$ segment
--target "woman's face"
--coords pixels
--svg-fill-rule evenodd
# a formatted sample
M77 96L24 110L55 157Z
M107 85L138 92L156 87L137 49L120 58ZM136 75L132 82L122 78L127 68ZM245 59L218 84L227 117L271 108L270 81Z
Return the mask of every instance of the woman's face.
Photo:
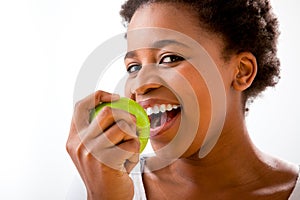
M151 131L150 138L152 146L157 154L169 158L188 157L198 152L205 138L211 122L213 102L211 98L211 93L207 83L212 84L218 81L215 77L220 80L224 85L223 91L228 91L229 80L229 76L227 75L221 55L222 43L220 39L202 30L196 17L187 9L169 3L161 4L154 3L143 7L136 11L128 27L127 37L128 45L128 51L125 57L125 63L129 76L127 81L125 90L126 95L134 99L142 105L147 111L151 120ZM206 71L212 68L217 68L217 75L213 77L205 75ZM209 56L205 52L202 47L206 50Z

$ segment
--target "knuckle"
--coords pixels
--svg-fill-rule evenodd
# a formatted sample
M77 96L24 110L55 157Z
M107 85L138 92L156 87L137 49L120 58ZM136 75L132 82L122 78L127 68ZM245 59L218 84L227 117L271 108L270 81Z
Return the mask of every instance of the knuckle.
M76 102L74 108L76 110L80 109L81 107L82 109L83 104L83 100L79 100L81 101Z
M112 113L112 109L108 106L104 106L101 111L102 114L105 115L111 115Z
M118 127L122 130L125 130L129 128L129 125L124 121L126 120L121 120L117 121L117 123Z
M103 96L104 91L100 90L97 90L94 94L95 100L96 102L100 102L101 100L102 94Z
M103 107L101 111L100 111L96 117L99 124L101 122L99 121L105 120L103 119L108 120L112 120L113 118L112 113L112 109L110 107L106 106L104 107Z
M66 150L71 157L74 158L79 158L83 151L83 146L82 142L80 142L78 143L69 138L66 143L65 148L66 146Z
M79 158L79 159L83 157L84 156L86 157L88 155L89 151L86 150L85 146L82 142L78 144L74 150L74 152L77 158Z
M137 137L136 132L136 126L128 123L124 120L121 120L120 123L119 127L121 130L123 132L131 138L133 138Z
M77 147L73 142L69 141L66 143L66 150L71 157L74 158L74 156L77 157L74 155L77 155Z
M70 143L69 140L68 140L65 146L66 148L66 152L67 150L68 154L72 154L71 153L73 149L73 147Z
M132 134L134 131L132 127L124 120L119 120L117 123L118 126L120 130L124 133L128 135L132 135Z

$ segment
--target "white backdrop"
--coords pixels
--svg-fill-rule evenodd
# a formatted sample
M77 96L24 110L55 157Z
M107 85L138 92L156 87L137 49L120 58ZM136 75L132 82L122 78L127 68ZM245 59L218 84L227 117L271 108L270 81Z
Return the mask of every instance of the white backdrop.
M65 150L65 145L68 134L73 105L73 93L76 77L83 62L94 49L104 41L115 35L125 31L121 23L121 19L118 14L123 0L106 1L92 0L88 1L78 0L0 0L0 90L1 94L0 109L0 137L0 199L19 199L42 200L64 199L76 173L75 168ZM298 77L300 73L299 64L300 30L299 26L300 16L299 10L300 2L296 0L272 0L273 5L280 21L281 34L279 44L279 54L282 65L282 78L276 89L269 90L250 107L250 113L247 119L252 138L261 149L291 162L300 163L300 134L298 127L300 116L299 104L300 100ZM110 89L112 85L109 77L103 85L105 89Z

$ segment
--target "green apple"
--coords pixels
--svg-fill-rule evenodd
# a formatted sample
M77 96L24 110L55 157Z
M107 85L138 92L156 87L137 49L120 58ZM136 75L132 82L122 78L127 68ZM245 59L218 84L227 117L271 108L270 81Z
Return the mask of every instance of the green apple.
M140 153L143 151L147 144L150 132L150 122L148 116L143 107L142 107L135 101L131 99L125 97L121 97L119 100L112 102L107 102L99 104L95 109L91 116L91 119L94 119L95 117L100 111L103 107L108 106L112 108L120 109L128 112L136 117L136 125L139 139L140 143Z

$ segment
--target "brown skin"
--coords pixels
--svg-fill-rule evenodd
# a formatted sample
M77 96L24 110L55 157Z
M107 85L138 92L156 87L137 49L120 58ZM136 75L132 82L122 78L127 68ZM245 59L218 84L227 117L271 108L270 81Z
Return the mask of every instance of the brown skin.
M126 95L134 99L143 105L158 103L183 103L186 112L181 112L182 117L175 121L172 127L165 131L161 135L151 138L151 143L156 151L171 143L181 122L188 128L190 123L194 123L193 106L189 106L189 99L186 90L175 84L172 89L165 87L161 80L167 83L175 83L181 74L191 85L196 93L197 101L201 110L201 117L198 130L191 145L175 162L161 169L142 174L148 199L240 199L288 199L296 182L298 171L297 167L265 154L258 150L252 143L248 135L242 103L242 92L250 86L255 77L257 68L255 57L249 52L243 52L232 56L226 63L222 58L221 52L223 44L221 38L202 30L197 20L188 10L181 7L180 11L174 4L151 4L139 9L134 15L128 27L128 31L145 27L155 27L166 28L178 31L194 39L206 49L218 67L223 80L226 93L227 109L225 123L220 137L213 149L206 157L199 159L198 153L204 139L211 115L211 104L208 91L202 77L193 71L192 65L186 61L181 61L170 65L175 73L172 77L160 73L160 80L154 80L156 76L147 76L158 72L149 66L145 67L149 64L158 63L167 52L155 49L138 49L133 56L129 56L124 60L127 67L133 63L137 63L143 66L134 77L129 78L126 87ZM128 175L133 167L138 161L139 144L135 132L134 119L130 118L123 112L117 111L112 114L112 109L108 108L103 110L94 122L88 124L89 111L99 103L118 99L118 97L100 91L80 101L75 108L70 134L67 144L67 149L80 174L86 186L89 199L133 199L133 184ZM172 157L172 148L167 155L162 154L158 159L165 159L165 156ZM106 158L114 157L114 162L107 165ZM119 147L125 149L125 153L119 153L115 150ZM177 96L184 97L183 102L179 102ZM122 122L120 127L115 124L116 120ZM151 159L148 164L146 167L151 168ZM173 47L169 47L169 53L172 49L176 52ZM186 53L193 59L193 54ZM129 38L128 44L130 49L131 43ZM176 91L176 95L171 91ZM188 130L185 134L189 134Z
M199 131L193 143L187 152L179 159L169 166L159 170L143 174L147 197L152 199L238 199L241 197L244 199L287 199L291 192L297 179L298 169L294 166L267 155L259 151L252 143L248 135L245 123L242 101L242 93L246 88L250 87L252 82L255 77L257 68L255 57L249 52L243 52L237 55L232 56L228 62L224 62L221 55L222 43L221 39L204 31L199 27L196 19L186 10L178 9L170 4L152 4L138 10L134 15L129 25L128 31L138 28L147 27L157 27L166 28L178 31L187 35L199 42L209 53L217 65L223 78L227 99L227 114L224 127L220 138L212 151L205 158L197 159L198 151L203 132ZM141 89L135 96L136 101L141 101L146 95L148 99L153 93L153 98L164 95L164 90L157 86L153 87L149 83L148 87L143 86L143 91L153 90L149 92L141 92ZM203 85L203 81L199 78L191 79L196 74L190 70L178 70L194 85ZM147 64L145 57L151 58L151 53L140 50L140 54L137 54L137 60L144 58L144 64ZM205 106L210 104L199 99L202 114ZM152 144L155 150L159 149L156 140L151 140ZM199 96L203 98L203 93L201 88L198 92ZM184 63L182 69L190 67L188 63ZM154 91L159 89L163 92L155 93ZM208 125L205 122L203 126ZM169 140L173 139L171 135ZM143 73L142 69L139 73Z
M104 199L132 199L133 193L133 184L128 174L136 164L138 162L139 142L135 134L135 118L128 118L128 114L120 110L114 110L108 107L103 109L90 125L89 120L90 110L94 108L101 102L107 102L119 99L119 95L112 95L106 92L98 91L77 103L75 107L69 136L66 147L68 152L81 176L85 184L89 200ZM127 151L118 151L118 147ZM114 162L106 165L108 160ZM114 122L119 122L119 126ZM111 193L113 190L113 196Z

